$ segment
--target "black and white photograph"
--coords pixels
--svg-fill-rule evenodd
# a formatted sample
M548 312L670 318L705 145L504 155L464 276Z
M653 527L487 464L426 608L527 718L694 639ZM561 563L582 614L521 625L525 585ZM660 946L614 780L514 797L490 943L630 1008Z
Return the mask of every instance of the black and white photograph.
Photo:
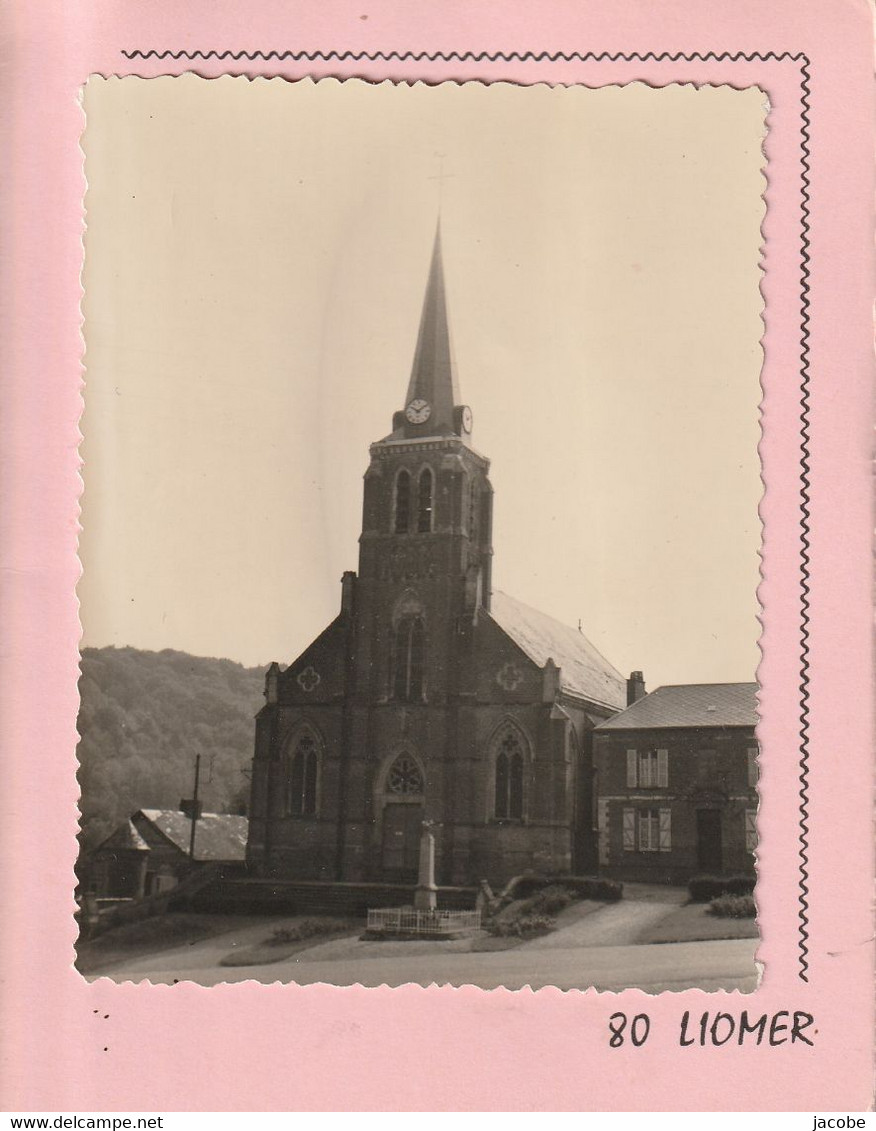
M85 978L158 983L260 982L668 991L756 989L759 640L761 273L767 99L756 86L536 86L205 78L90 78L83 91L85 176L80 620L78 969Z

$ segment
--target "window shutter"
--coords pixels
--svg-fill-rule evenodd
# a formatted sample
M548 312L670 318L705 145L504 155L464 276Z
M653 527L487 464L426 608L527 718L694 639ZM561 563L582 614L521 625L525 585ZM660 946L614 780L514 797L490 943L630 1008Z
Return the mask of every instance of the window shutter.
M657 783L658 787L668 787L668 749L658 749L657 754Z
M635 788L637 785L637 754L636 750L627 750L626 754L627 760L627 788Z
M634 809L623 809L623 851L635 851L635 833L636 829Z
M756 851L757 843L756 810L745 810L745 829L746 851L753 854Z
M747 748L747 769L748 783L749 787L756 787L758 782L758 769L757 760L758 748L755 746Z
M662 807L659 811L659 851L671 851L671 809Z

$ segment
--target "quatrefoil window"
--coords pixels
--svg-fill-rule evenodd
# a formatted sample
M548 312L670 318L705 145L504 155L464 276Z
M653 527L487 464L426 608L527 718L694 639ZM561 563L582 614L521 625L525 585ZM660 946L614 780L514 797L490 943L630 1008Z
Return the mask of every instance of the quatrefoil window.
M315 689L321 680L319 673L311 666L309 666L297 675L297 681L302 690L308 693Z
M513 691L523 679L523 674L517 666L510 662L508 662L501 668L496 677L497 681L501 687L508 691Z

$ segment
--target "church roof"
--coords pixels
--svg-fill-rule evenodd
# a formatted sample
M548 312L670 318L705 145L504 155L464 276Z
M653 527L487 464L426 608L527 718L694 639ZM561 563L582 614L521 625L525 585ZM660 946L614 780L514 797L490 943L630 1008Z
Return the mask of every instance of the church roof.
M694 727L754 727L757 722L757 683L698 684L668 685L660 687L637 701L624 711L600 724L599 730L613 730Z
M563 690L615 708L623 707L626 695L626 683L621 675L580 632L530 607L499 591L493 591L489 615L536 664L543 667L549 658L560 670L560 682Z
M248 818L241 816L210 813L203 813L197 823L195 846L195 860L207 860L244 861L248 830ZM188 854L191 832L191 820L179 810L143 809L139 812L163 835L184 852Z
M431 405L428 433L453 433L454 407L460 400L448 319L439 222L436 229L429 275L423 304L416 348L406 400L406 405L416 399L423 399Z

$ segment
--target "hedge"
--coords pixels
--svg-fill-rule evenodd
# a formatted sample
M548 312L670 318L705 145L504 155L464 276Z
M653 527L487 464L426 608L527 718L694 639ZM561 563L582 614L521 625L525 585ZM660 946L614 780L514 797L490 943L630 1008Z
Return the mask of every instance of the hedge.
M709 904L708 913L721 918L732 918L736 919L755 918L757 910L753 895L734 895L726 894L715 899Z
M744 874L723 877L704 875L694 877L687 883L692 902L708 902L724 895L743 896L750 896L753 892L757 880L754 876Z
M618 882L601 878L564 875L542 875L529 874L516 877L509 883L503 893L504 897L516 900L528 898L547 888L562 888L572 893L576 898L612 902L620 900L623 895L623 885Z

